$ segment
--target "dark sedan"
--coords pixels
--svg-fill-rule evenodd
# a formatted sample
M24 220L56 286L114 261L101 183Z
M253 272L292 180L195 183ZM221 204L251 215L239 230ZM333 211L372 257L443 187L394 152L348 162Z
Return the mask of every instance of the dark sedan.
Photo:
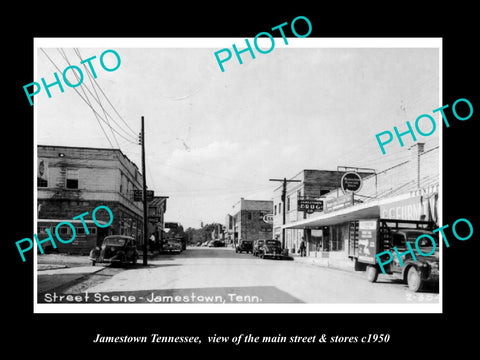
M251 253L253 249L253 242L248 240L241 240L238 245L237 245L235 250L237 254L238 253L243 253L241 252Z
M101 248L96 248L91 251L89 257L94 267L96 263L111 263L124 264L129 262L136 264L138 257L138 253L135 239L129 236L117 235L111 235L104 238Z

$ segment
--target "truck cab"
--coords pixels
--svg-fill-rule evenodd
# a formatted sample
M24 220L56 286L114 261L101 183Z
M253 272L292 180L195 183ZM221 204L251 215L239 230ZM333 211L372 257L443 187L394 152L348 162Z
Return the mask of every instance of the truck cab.
M428 282L439 282L439 262L438 239L437 234L425 230L409 229L399 229L392 231L392 245L397 248L398 253L409 251L406 244L407 240L411 245L415 244L417 237L426 234L435 239L436 245L434 250L431 241L426 238L421 238L417 244L420 251L424 254L433 254L426 256L417 253L414 260L411 254L407 254L402 257L403 267L397 256L394 256L392 262L387 265L386 272L406 282L411 290L416 292L422 289L424 284Z
M439 284L439 244L437 234L432 232L433 224L421 221L391 220L358 220L351 223L349 255L355 262L355 271L366 271L367 280L375 283L381 271L375 255L387 250L393 253L392 261L384 266L385 273L401 280L408 285L410 290L416 292L421 290L428 283ZM408 253L407 240L416 255ZM401 258L401 263L394 251L395 247L399 254L406 253ZM422 235L429 235L420 238L417 245L420 254L415 247L416 239ZM388 253L379 257L387 262ZM435 250L430 239L435 239Z

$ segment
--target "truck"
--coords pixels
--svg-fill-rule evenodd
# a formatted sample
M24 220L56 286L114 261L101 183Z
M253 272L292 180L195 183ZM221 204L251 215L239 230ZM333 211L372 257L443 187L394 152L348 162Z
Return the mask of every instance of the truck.
M409 289L414 292L421 291L428 283L438 287L439 279L439 251L438 234L431 232L434 227L434 223L426 221L383 219L361 219L350 222L348 255L355 263L355 271L365 271L367 280L371 282L376 282L381 269L376 255L386 251L393 253L392 260L387 264L388 253L380 256L385 274L398 279L407 284ZM416 252L414 256L408 251L407 242L409 242L414 252L416 248L415 244L418 237L422 236L416 244L421 251L421 255ZM400 260L393 249L395 248L399 254L405 253ZM433 237L435 245L430 241Z

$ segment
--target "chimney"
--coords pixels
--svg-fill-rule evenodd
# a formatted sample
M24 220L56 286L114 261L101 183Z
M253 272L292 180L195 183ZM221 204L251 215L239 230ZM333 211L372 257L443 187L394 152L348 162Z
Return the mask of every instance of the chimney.
M408 149L411 151L411 160L413 168L413 173L416 174L417 188L418 189L422 188L421 187L421 155L424 151L424 149L425 143L417 143L413 145Z

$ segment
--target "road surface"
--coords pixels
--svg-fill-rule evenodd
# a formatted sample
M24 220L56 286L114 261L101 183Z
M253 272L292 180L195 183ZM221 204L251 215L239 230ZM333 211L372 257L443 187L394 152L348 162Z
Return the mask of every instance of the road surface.
M130 303L203 303L207 302L220 303L307 303L311 304L322 303L398 303L425 302L438 303L438 292L429 291L415 295L403 284L381 274L377 283L368 283L363 272L353 272L304 263L298 261L261 259L248 254L237 254L232 248L216 248L192 247L180 254L163 254L150 259L147 268L140 263L122 268L107 266L90 266L84 263L76 267L45 270L38 272L38 303L76 302L71 295L68 299L65 294L78 295L77 302L100 303L125 302ZM66 279L62 285L55 286L55 279Z

